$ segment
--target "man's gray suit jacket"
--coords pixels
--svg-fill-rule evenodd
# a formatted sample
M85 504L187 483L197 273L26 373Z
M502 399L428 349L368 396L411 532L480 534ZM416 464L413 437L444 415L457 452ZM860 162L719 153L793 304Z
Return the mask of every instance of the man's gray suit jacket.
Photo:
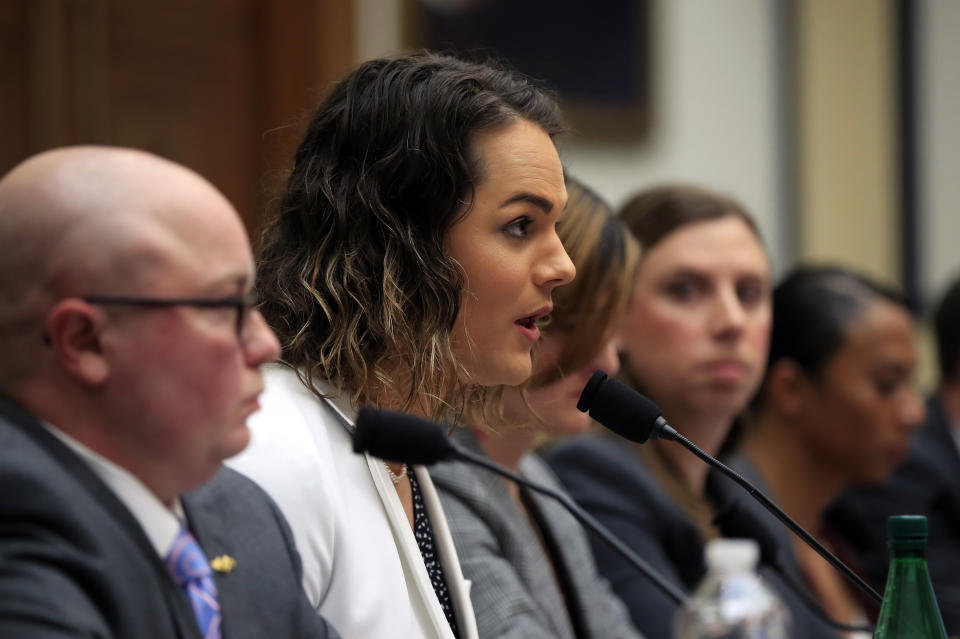
M138 639L201 638L190 604L132 514L86 464L36 420L7 399L0 398L0 637ZM225 554L237 562L230 572L214 572L222 613L222 639L264 638L328 638L339 637L311 607L301 588L299 560L289 529L273 502L251 481L228 469L222 469L207 485L181 497L189 526L209 559Z

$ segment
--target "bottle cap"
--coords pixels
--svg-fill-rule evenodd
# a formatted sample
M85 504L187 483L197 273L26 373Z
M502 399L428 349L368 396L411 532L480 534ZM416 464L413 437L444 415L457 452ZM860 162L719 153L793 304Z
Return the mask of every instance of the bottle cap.
M725 574L735 572L753 571L756 567L759 556L759 547L756 541L748 539L716 539L708 542L705 552L707 567L711 572Z
M896 515L888 518L887 527L888 545L895 550L924 550L927 544L928 528L927 517L919 515Z

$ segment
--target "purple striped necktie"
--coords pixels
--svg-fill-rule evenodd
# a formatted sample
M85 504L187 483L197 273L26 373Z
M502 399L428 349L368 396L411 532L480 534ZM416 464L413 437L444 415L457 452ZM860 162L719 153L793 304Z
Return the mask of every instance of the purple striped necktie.
M216 587L212 577L212 570L202 550L196 540L185 527L182 527L167 556L166 563L175 580L189 599L204 639L221 639L221 616Z

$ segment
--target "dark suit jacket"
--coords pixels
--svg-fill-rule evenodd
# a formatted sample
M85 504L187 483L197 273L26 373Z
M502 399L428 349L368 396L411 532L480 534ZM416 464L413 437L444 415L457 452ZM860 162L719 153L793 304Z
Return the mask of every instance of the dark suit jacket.
M828 512L828 520L855 551L869 581L882 592L890 559L886 541L886 518L895 514L920 514L928 517L929 531L927 558L934 587L948 635L960 635L960 453L951 432L949 422L938 400L934 397L928 400L928 411L926 423L914 434L908 459L892 475L889 481L882 486L858 488L850 491L835 503Z
M200 631L187 598L174 581L133 515L81 459L30 416L7 400L0 397L0 609L0 637L72 637L129 639L174 638L200 639ZM229 574L215 573L223 620L223 639L338 636L309 606L300 584L300 564L287 526L272 501L250 481L225 468L210 483L182 498L190 529L210 559L224 553L237 561Z
M589 435L564 441L545 452L544 456L574 499L663 576L688 593L693 591L705 575L704 543L696 526L684 510L675 503L638 456L631 443L619 437L603 435ZM600 574L607 578L630 612L635 626L649 639L671 639L678 606L647 579L602 542L590 538ZM790 608L793 621L791 636L807 639L833 639L837 635L817 622L790 592L779 576L764 571L763 575L773 589ZM750 497L729 479L712 472L708 479L708 491L714 503L723 505L734 499L746 505Z
M666 579L689 593L704 575L703 545L696 527L683 510L671 500L641 461L630 443L617 437L591 435L567 440L545 451L544 456L573 498ZM608 579L614 590L626 604L635 625L648 639L668 639L672 637L677 605L604 543L590 537L599 573Z

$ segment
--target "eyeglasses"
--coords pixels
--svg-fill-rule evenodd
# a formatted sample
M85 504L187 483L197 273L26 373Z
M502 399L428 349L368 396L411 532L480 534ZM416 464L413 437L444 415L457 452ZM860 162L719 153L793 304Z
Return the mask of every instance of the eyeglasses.
M236 312L236 335L242 342L244 325L247 317L257 304L258 300L255 292L251 292L242 297L206 298L151 298L95 295L81 298L88 303L98 305L134 306L152 308L161 308L183 306L202 308L234 308Z

